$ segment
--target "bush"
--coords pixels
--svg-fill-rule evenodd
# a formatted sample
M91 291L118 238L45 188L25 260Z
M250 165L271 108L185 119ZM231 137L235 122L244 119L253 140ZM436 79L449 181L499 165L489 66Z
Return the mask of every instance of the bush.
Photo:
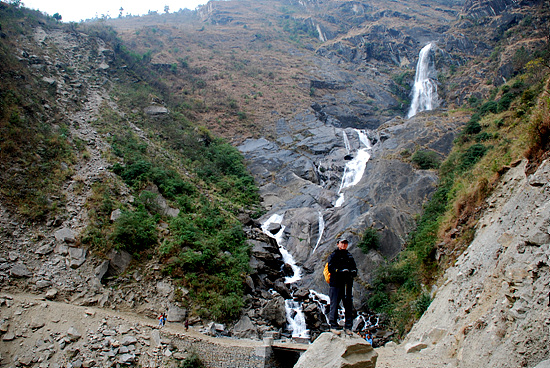
M480 113L482 116L487 114L490 113L497 113L498 111L498 106L497 102L493 101L488 101L480 107Z
M461 155L460 160L460 166L459 164L460 169L464 171L468 169L474 165L484 156L488 149L487 147L480 143L476 143L470 147Z
M429 294L424 293L415 301L414 305L415 313L416 318L420 318L422 315L428 308L431 303L432 300Z
M179 367L182 368L202 368L205 366L204 365L196 353L193 353L185 359L181 364Z
M380 237L376 229L375 229L371 227L365 230L363 234L362 238L359 244L358 245L363 252L366 253L370 250L377 250L380 244Z
M135 211L124 211L120 217L114 222L115 229L113 235L114 242L121 248L131 253L143 250L157 243L157 238L156 225L154 219L143 209L139 209Z
M482 128L478 121L474 120L471 119L466 125L463 130L463 134L468 135L473 135L477 134L481 132Z
M486 132L484 132L477 134L475 137L475 141L477 142L481 142L489 140L493 138L494 137L490 134Z
M437 169L439 166L441 161L438 154L436 152L428 150L419 150L412 156L411 161L415 164L421 169L425 170L430 169Z

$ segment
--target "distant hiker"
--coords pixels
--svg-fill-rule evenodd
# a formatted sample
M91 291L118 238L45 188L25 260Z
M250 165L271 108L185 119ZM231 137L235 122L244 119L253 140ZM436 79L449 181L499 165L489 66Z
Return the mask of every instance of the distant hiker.
M366 342L369 343L372 347L373 342L373 338L371 333L369 332L368 332L365 337Z
M185 329L185 331L188 331L189 325L189 321L187 318L184 323Z
M165 320L164 313L160 314L158 318L159 322L158 326L159 328L164 326L165 322Z
M164 312L163 315L163 326L166 324L167 316L166 312Z
M353 309L352 292L353 280L357 273L357 268L353 256L347 251L348 243L348 239L342 238L337 241L337 249L328 257L328 270L330 273L330 287L329 291L330 303L329 319L331 331L339 336L341 329L337 322L339 304L342 300L345 311L345 322L344 326L347 334L351 334L353 319L352 311Z

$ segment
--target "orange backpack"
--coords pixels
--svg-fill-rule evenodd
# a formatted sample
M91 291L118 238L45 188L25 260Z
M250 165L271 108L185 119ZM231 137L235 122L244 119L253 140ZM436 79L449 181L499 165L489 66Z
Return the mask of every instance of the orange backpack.
M330 283L330 276L331 276L329 271L328 268L328 261L325 265L323 272L324 277L327 283Z

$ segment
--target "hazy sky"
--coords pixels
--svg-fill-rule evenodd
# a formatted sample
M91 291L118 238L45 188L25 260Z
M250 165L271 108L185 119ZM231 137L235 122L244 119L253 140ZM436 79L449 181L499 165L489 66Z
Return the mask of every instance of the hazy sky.
M133 0L23 0L22 3L26 8L37 9L50 15L58 13L62 16L62 21L66 22L71 21L77 21L94 18L96 16L108 15L113 18L119 17L120 8L123 7L123 15L129 14L136 15L147 14L149 10L153 11L164 12L164 6L169 6L170 12L172 12L187 8L193 10L200 4L205 4L209 0L163 0L159 1Z

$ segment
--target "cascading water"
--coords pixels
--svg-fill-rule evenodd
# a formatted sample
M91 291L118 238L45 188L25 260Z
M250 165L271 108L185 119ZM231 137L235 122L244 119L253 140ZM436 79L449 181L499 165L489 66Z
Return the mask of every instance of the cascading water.
M290 265L293 271L293 275L285 277L285 283L291 284L301 279L301 271L291 254L286 249L282 244L285 227L281 224L285 215L273 214L261 227L263 232L267 235L275 239L285 263ZM302 304L291 299L287 299L285 302L286 315L289 329L292 333L292 338L309 338L309 331L306 326L305 317L302 310ZM269 226L272 224L280 224L280 229L274 236L269 230Z
M349 141L349 140L345 131L345 130L342 131L344 142L344 144L348 155L350 153L351 147Z
M340 207L344 201L344 197L343 190L357 184L361 179L365 170L366 164L370 158L371 143L364 131L355 129L358 136L361 148L357 151L355 158L346 163L339 191L340 196L336 202L335 207ZM261 227L263 232L276 240L278 246L285 263L291 266L294 275L285 277L285 283L289 284L297 282L301 279L301 271L292 256L283 245L283 239L285 227L281 224L285 215L273 214L269 219L265 221ZM304 314L302 310L302 303L288 298L285 302L286 315L289 329L292 333L292 338L309 338L309 331L307 328ZM328 324L328 315L325 307L330 304L330 300L328 296L310 289L310 298L318 303L326 318ZM322 212L319 212L319 235L313 251L314 253L322 239L325 228L325 223ZM344 144L348 155L352 149L346 133L343 131ZM277 224L281 227L275 235L269 229L271 224Z
M319 236L315 246L312 252L312 253L315 252L315 251L320 243L324 232L325 226L325 222L323 216L323 215L320 211L319 214L319 218L318 222L319 226Z
M364 173L366 166L366 164L371 157L368 151L372 149L371 143L366 135L363 131L355 129L358 135L360 141L365 147L358 150L354 159L348 162L345 166L341 184L338 192L339 196L334 205L336 207L341 207L344 201L344 189L356 185L360 181ZM345 141L347 137L344 132Z
M416 69L415 81L413 88L413 99L408 113L406 118L411 118L420 111L431 110L438 106L437 85L435 80L431 77L435 74L434 60L431 51L435 46L432 42L421 49Z
M284 215L273 214L261 227L263 232L267 235L275 239L279 247L283 260L286 264L290 265L293 271L293 275L285 277L285 283L293 283L301 279L301 272L294 259L292 256L284 246L282 246L282 241L285 228L282 224L282 222ZM268 230L269 226L273 223L278 224L281 226L279 231L274 235Z

